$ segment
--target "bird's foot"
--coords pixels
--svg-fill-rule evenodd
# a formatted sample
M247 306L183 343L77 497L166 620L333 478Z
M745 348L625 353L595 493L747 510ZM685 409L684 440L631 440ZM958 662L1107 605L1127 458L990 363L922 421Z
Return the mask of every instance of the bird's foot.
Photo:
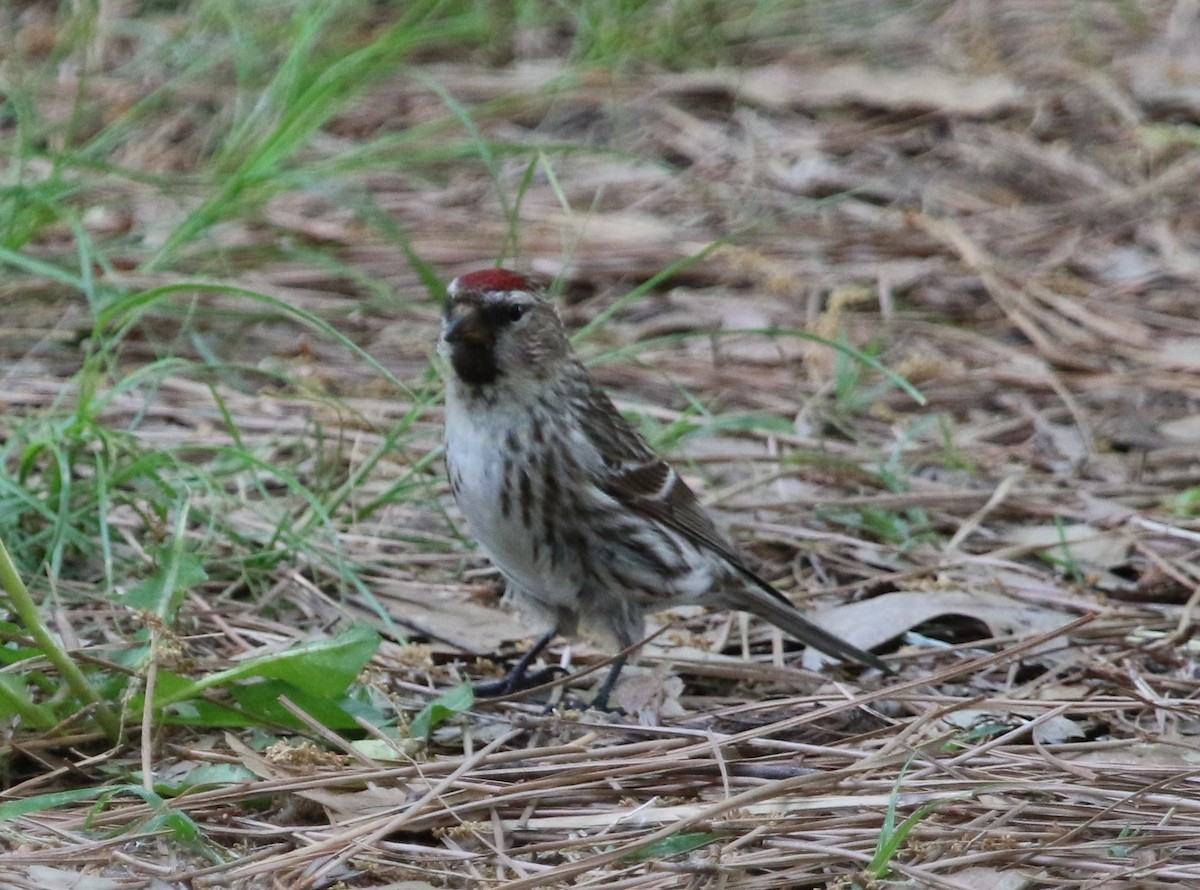
M533 672L528 671L527 666L518 664L509 674L497 680L478 683L473 686L473 692L477 698L501 698L550 682L567 671L559 665L549 666Z
M626 654L620 654L614 659L608 674L603 683L592 700L591 707L597 710L624 713L620 707L610 707L608 702L627 659Z
M594 710L610 713L620 714L624 713L623 709L615 705L610 705L609 701L611 690L606 688L601 688L593 698L588 707Z
M552 680L557 672L564 669L557 666L548 667L529 675L529 666L553 639L556 634L555 629L551 628L525 653L520 658L505 677L496 681L490 681L478 684L473 687L474 694L480 698L494 698L507 696L542 684Z

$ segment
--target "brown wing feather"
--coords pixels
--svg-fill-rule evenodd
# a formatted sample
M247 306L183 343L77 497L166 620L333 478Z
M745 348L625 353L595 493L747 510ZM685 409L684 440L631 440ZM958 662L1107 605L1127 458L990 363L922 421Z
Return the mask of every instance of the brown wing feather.
M667 463L657 456L646 441L625 419L602 391L594 390L579 418L585 435L601 455L607 471L597 482L600 488L631 511L655 520L720 555L737 571L767 589L785 603L789 602L783 595L756 577L716 527L692 491Z
M753 586L740 595L732 595L725 604L755 612L780 627L800 641L836 656L859 661L891 674L891 669L877 657L826 631L805 618L783 594L747 567L728 541L724 539L692 491L669 465L657 456L643 438L624 418L601 391L593 389L579 416L580 425L585 435L600 454L605 467L602 477L595 480L602 490L632 512L657 521L719 555Z

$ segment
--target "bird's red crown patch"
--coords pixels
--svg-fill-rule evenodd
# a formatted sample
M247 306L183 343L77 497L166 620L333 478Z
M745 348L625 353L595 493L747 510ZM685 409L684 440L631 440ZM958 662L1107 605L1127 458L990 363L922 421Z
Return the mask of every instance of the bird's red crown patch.
M505 269L497 268L490 268L467 273L457 279L459 289L481 292L516 291L530 291L534 289L527 280L518 274Z

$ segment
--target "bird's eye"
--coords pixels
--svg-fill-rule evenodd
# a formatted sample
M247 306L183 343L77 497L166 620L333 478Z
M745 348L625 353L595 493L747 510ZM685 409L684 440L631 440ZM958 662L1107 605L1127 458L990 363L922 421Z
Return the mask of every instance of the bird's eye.
M526 312L526 306L519 304L512 304L507 307L506 314L506 318L510 323L518 321Z

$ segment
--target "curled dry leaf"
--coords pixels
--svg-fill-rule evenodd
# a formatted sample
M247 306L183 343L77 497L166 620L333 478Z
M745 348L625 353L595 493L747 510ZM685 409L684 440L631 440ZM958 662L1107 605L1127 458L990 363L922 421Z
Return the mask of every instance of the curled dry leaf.
M1032 605L997 593L949 589L924 591L899 591L821 612L815 619L821 626L860 647L872 648L930 620L946 616L966 616L984 623L993 636L1025 637L1044 632L1065 624L1075 617L1071 612ZM824 658L814 650L806 650L804 660L805 667L818 668Z

